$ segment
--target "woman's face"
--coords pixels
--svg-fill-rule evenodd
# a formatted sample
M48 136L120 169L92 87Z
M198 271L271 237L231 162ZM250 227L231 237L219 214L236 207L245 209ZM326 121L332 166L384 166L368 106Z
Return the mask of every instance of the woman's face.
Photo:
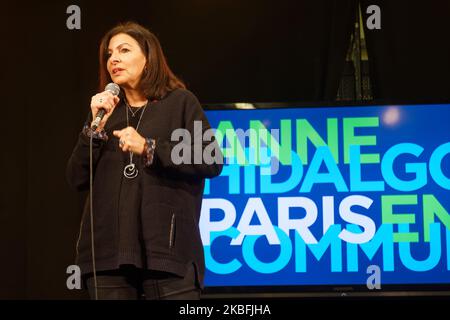
M132 37L124 33L120 33L112 37L109 42L108 51L107 69L113 82L126 88L136 88L141 78L146 62L146 58L141 49L137 41Z

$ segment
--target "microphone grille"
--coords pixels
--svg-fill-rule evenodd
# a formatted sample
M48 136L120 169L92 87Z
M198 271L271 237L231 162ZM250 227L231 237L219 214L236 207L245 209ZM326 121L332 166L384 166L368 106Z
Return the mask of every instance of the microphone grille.
M112 82L108 84L107 84L105 88L105 91L109 91L115 96L117 96L120 92L120 87L116 84Z

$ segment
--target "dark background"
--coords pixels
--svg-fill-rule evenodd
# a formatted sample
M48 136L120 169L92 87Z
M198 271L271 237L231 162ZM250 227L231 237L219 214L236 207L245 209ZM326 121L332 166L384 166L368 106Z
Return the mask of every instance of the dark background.
M97 92L98 42L107 30L120 21L133 20L143 24L156 34L160 41L173 71L182 78L202 103L251 102L281 102L332 103L335 99L352 30L356 0L303 0L281 1L248 0L242 1L220 0L62 1L6 1L0 10L1 36L1 91L2 111L1 144L3 176L0 209L0 299L72 299L87 298L84 292L66 290L66 267L74 263L75 247L84 195L70 190L65 180L65 167L89 108L90 97ZM450 102L449 76L450 72L450 3L446 1L360 1L363 14L369 4L378 4L381 9L381 30L366 30L373 95L378 103L421 103ZM68 30L66 26L66 8L73 3L81 7L81 30Z

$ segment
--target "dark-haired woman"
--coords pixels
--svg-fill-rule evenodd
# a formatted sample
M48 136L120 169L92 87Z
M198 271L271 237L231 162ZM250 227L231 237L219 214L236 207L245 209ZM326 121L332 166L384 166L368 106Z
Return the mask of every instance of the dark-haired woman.
M205 178L211 178L220 174L222 167L222 155L214 139L202 142L201 148L194 148L195 135L203 134L210 126L198 100L171 71L167 64L158 40L149 30L135 23L125 23L112 28L102 39L99 51L100 63L99 78L100 92L91 98L91 111L67 165L67 177L70 184L79 191L90 188L90 141L92 137L93 182L92 187L93 238L94 260L92 253L90 214L90 198L86 200L77 247L77 263L80 267L91 298L112 299L198 299L203 285L204 267L203 249L199 229L199 219ZM195 150L203 151L212 143L214 148L214 161L194 161ZM173 148L183 141L191 152L191 161L179 161ZM172 133L179 128L191 135L190 140L172 141ZM115 97L110 91L102 91L110 81L120 86L121 94ZM100 109L107 111L96 130L91 125ZM197 120L201 125L202 131L194 130L194 124Z

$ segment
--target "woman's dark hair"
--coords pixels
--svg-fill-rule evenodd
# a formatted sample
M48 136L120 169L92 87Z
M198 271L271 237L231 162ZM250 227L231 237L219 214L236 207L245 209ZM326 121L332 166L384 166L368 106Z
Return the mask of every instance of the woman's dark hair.
M168 93L178 88L186 88L184 83L173 74L167 63L160 44L156 36L144 27L134 22L125 22L114 27L105 34L101 41L99 51L99 91L103 91L106 85L112 81L107 69L108 51L108 46L111 38L118 34L123 33L128 35L136 40L147 60L146 65L147 71L143 72L139 85L139 89L148 97L155 99L162 99Z

